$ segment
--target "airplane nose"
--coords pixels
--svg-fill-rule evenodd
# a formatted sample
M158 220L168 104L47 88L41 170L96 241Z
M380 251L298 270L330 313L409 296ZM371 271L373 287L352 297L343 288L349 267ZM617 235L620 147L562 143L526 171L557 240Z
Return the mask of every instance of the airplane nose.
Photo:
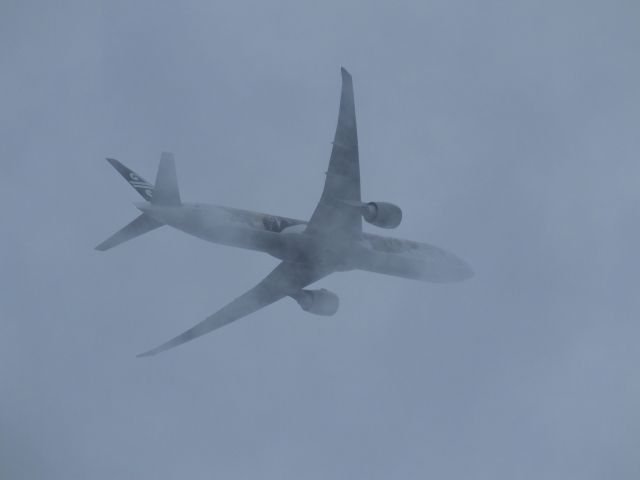
M467 263L462 260L459 260L458 271L459 276L460 280L466 280L472 278L475 274L475 273L471 267Z
M454 255L447 252L445 257L440 259L441 261L430 264L425 270L428 274L426 280L439 283L444 283L459 282L467 280L473 277L475 273L471 267L465 261Z

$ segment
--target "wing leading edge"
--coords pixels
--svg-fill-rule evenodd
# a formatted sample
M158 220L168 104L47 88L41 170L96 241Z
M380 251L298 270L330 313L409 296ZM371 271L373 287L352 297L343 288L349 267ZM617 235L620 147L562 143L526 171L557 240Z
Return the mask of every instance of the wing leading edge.
M180 345L215 330L252 313L298 291L303 288L329 274L332 271L321 270L316 267L304 264L287 262L281 262L272 272L253 288L234 300L218 311L190 329L161 345L148 351L138 355L138 357L151 356Z
M322 196L309 222L308 229L311 233L316 233L355 237L360 236L362 232L362 219L359 211L349 206L349 202L358 204L361 200L358 145L354 95L352 78L346 69L342 68L342 87L338 119L333 145Z

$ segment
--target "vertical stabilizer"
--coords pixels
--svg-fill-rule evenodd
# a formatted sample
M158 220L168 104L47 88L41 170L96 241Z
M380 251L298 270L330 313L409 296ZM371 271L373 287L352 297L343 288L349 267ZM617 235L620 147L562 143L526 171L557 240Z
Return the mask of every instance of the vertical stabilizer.
M181 205L181 201L178 186L174 159L172 154L167 152L162 152L156 179L155 186L151 200L151 204L166 206L177 206Z
M107 158L107 160L122 176L145 200L150 201L153 195L154 186L152 185L139 175L115 159Z

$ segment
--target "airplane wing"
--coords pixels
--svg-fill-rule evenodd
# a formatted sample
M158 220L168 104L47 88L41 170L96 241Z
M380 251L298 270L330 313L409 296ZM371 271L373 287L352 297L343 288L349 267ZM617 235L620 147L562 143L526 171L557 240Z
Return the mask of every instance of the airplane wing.
M349 206L346 202L354 202L359 203L361 199L357 132L352 77L346 70L342 67L342 88L338 120L333 146L323 192L320 200L309 222L307 230L313 233L329 233L333 235L344 235L354 237L360 236L362 232L362 219L359 211Z
M284 297L296 292L314 282L331 273L331 271L317 267L299 263L281 262L272 272L253 288L234 300L218 311L190 329L163 344L144 353L138 355L138 357L151 356L185 343L237 320L277 301Z

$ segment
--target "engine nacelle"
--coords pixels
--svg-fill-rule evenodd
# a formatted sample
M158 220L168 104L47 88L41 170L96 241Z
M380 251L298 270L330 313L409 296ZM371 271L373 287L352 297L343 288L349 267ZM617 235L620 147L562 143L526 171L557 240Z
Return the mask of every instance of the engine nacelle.
M397 206L393 204L385 202L368 202L362 210L363 218L369 223L378 226L378 227L390 229L395 228L401 223L402 217L402 210Z
M325 289L321 289L317 290L302 290L290 296L295 299L303 310L316 315L329 316L333 315L337 312L339 305L339 299L336 294Z

